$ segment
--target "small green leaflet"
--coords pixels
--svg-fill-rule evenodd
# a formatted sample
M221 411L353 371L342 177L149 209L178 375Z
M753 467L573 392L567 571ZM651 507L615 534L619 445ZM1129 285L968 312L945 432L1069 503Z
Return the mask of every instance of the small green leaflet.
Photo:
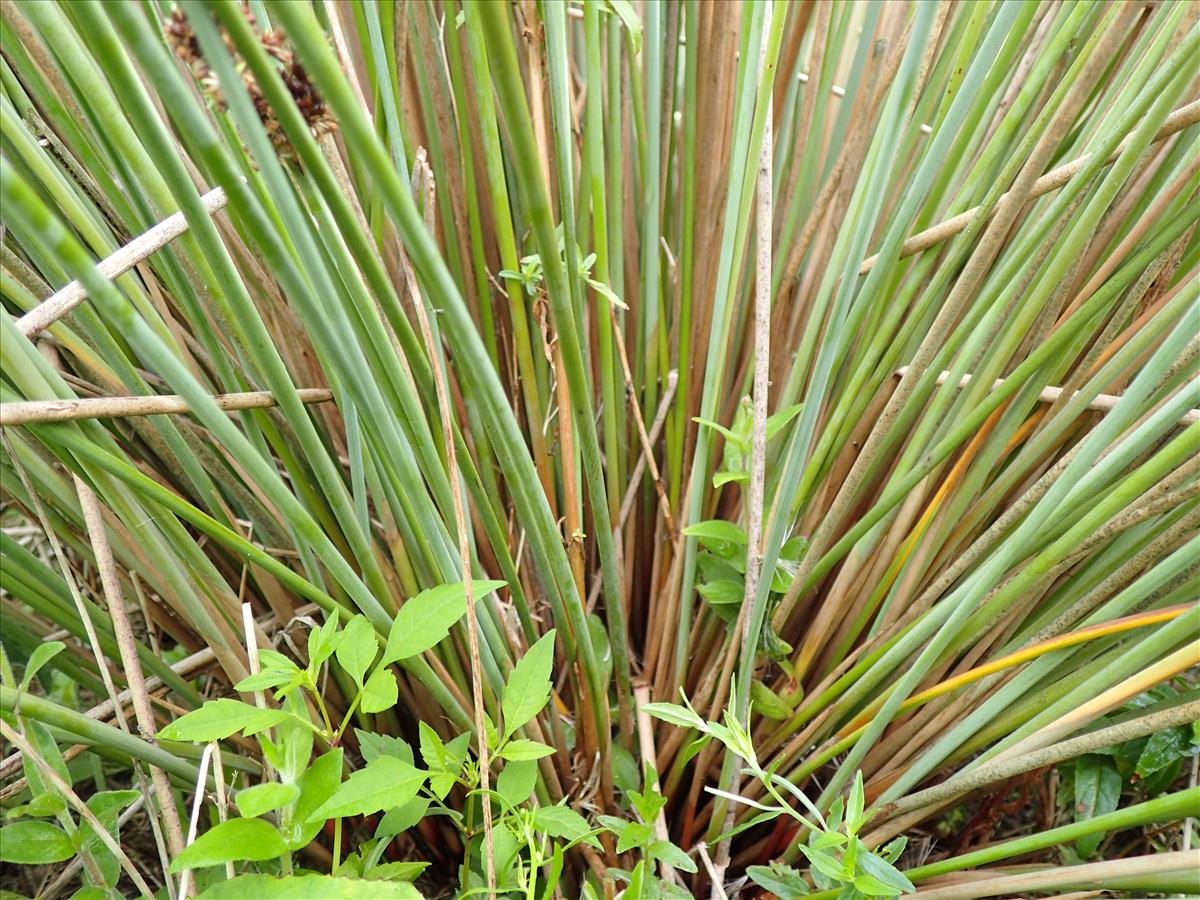
M390 735L368 732L355 728L355 735L359 740L361 753L366 763L370 763L382 756L390 756L411 764L415 764L412 748L404 740Z
M377 641L375 629L364 615L356 615L349 621L344 629L336 650L336 657L340 665L358 685L362 685L364 675L377 654Z
M824 851L816 850L801 844L796 847L808 860L812 869L835 882L841 882L845 877L845 871L843 865L832 855Z
M652 824L639 822L630 822L622 831L618 838L617 853L623 853L634 848L644 846L653 841L654 832Z
M185 715L160 730L159 737L164 739L202 743L223 739L239 732L249 736L270 728L292 718L283 710L261 709L237 700L227 698L208 701L199 709Z
M532 646L521 660L517 662L510 674L503 692L502 707L505 740L512 735L515 731L539 713L549 700L551 688L550 675L553 662L555 630L552 629Z
M308 639L309 671L314 677L322 664L334 653L341 638L341 632L337 631L338 619L338 611L336 607L323 625L310 631Z
M548 873L546 875L544 889L542 896L544 900L548 900L553 896L559 896L555 892L558 886L564 863L564 847L555 842ZM600 848L598 842L595 847Z
M1139 755L1135 769L1135 774L1139 779L1144 779L1167 767L1177 760L1190 756L1192 752L1189 736L1183 728L1170 728L1152 734Z
M782 698L761 681L754 681L751 685L751 697L754 708L759 714L774 720L785 720L792 714L792 707Z
M862 843L858 842L859 853L857 859L858 867L862 872L888 887L891 895L897 895L915 892L915 887L908 878L877 852L869 852Z
M719 433L730 443L734 445L739 449L744 451L749 449L749 444L745 436L734 432L734 431L721 425L715 421L698 417L694 417L692 421L698 424L714 429Z
M683 727L703 729L705 722L694 710L676 704L660 702L643 705L641 709L650 715L672 724Z
M746 551L740 549L747 545L748 539L744 530L734 523L722 520L709 520L686 527L682 533L686 536L696 538L701 545L726 560Z
M436 645L448 635L450 629L466 612L465 588L462 582L439 586L422 592L406 601L397 614L392 626L381 665L385 665L420 654ZM474 597L481 597L505 585L504 581L478 580L472 582Z
M869 896L892 896L893 892L890 886L867 874L858 874L854 879L854 887L859 891Z
M389 838L405 831L414 826L425 816L431 801L426 797L416 797L407 803L388 811L382 818L376 829L375 836L379 838Z
M609 286L593 278L587 277L585 280L594 290L615 306L623 310L628 310L628 306L620 298Z
M378 665L364 686L360 705L363 713L377 713L390 708L395 705L398 700L398 685L394 674L390 668Z
M35 749L68 786L73 785L73 779L56 741L44 724L33 720L26 720L25 725L27 738L33 745ZM35 797L52 790L44 780L39 767L28 758L23 756L22 761L23 770L29 783L32 795Z
M599 842L593 837L588 837L592 829L582 815L564 806L539 807L534 813L533 822L535 829L551 837L561 838L571 841L583 839L590 845L599 847Z
M382 756L362 769L350 775L324 804L308 817L308 821L370 814L402 805L415 798L428 773L392 756Z
M445 745L435 730L423 720L418 722L419 738L419 745L422 758L429 769L434 770L443 770L447 768L448 761Z
M768 417L765 424L765 434L768 441L773 440L786 425L801 412L804 404L796 404L785 408Z
M767 866L756 865L747 868L746 873L754 883L776 895L781 900L792 900L809 895L808 885L799 871L791 867L778 862L774 862Z
M293 783L298 780L309 764L312 754L314 735L308 708L300 692L294 691L283 698L282 704L285 711L291 713L291 718L276 728L273 739L261 734L258 739L264 755L276 769L282 782Z
M657 860L662 860L676 868L686 872L693 873L697 872L697 865L683 850L668 840L656 840L646 848L647 857Z
M87 799L86 805L110 836L119 844L118 816L121 811L139 798L140 794L137 790L114 790L97 792ZM98 832L92 824L85 821L81 825L80 832L76 836L76 842L82 834L82 850L96 860L106 884L112 886L116 884L120 876L120 863L106 848Z
M856 833L863 823L863 815L865 800L865 792L862 774L860 769L856 774L855 780L852 786L846 808L847 832Z
M525 802L533 794L538 776L538 768L535 760L522 760L507 763L496 780L496 792L502 796L510 805L517 806Z
M250 675L238 682L235 686L235 691L244 692L259 691L282 686L293 680L294 674L282 669L267 669L254 674Z
M300 787L295 784L283 784L276 782L267 782L243 789L236 794L235 801L243 817L252 817L287 806L300 796Z
M200 836L180 853L171 864L169 871L174 874L187 869L221 864L234 861L259 861L281 856L287 849L285 842L273 825L261 819L236 818L220 824Z
M409 861L387 863L374 866L365 873L365 878L372 881L383 880L398 882L410 882L421 874L431 864L427 862L416 862Z
M32 797L29 803L17 806L7 810L7 817L10 821L15 820L23 816L29 816L37 818L48 818L58 815L66 810L66 803L59 795L47 792Z
M76 852L69 838L63 830L48 822L28 821L17 823L0 828L0 861L28 865L39 865L60 862L72 858Z
M1097 754L1085 754L1076 760L1074 779L1074 791L1075 821L1079 822L1112 812L1118 807L1122 785L1122 778L1110 757ZM1102 831L1080 837L1075 844L1076 851L1081 858L1087 858L1096 850L1105 835Z
M733 482L742 483L750 481L750 476L748 472L742 471L723 470L717 473L713 477L713 488L719 488L725 484Z
M64 649L65 644L59 640L40 644L31 653L20 683L20 692L26 691L39 670L56 655Z
M504 759L512 761L527 760L534 760L554 754L554 749L546 744L526 739L517 739L506 742L499 755Z
M300 795L295 808L292 832L287 835L289 849L298 850L310 842L326 820L313 818L313 813L330 799L341 783L344 750L339 746L317 758L300 777L297 783L300 789Z
M666 799L660 792L653 789L652 785L657 776L652 770L648 770L646 781L649 786L642 792L628 790L627 795L634 807L643 822L653 822L666 805Z
M728 579L721 579L708 581L699 586L697 590L711 605L740 606L744 599L744 584Z

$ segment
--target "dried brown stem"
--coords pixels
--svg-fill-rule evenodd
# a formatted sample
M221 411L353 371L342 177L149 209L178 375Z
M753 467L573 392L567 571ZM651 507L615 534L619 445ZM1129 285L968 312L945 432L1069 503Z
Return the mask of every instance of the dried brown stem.
M0 425L23 425L100 418L122 418L171 414L188 414L191 410L185 399L179 395L134 396L22 401L0 404ZM258 391L215 395L212 399L221 410L229 411L268 408L277 405L277 400L271 392ZM319 388L304 388L297 391L301 403L312 404L331 401L333 397L331 390Z
M114 279L128 271L188 230L188 224L182 212L177 212L120 248L97 264L98 271L107 278ZM17 328L27 337L31 338L43 331L84 301L87 296L86 288L78 281L72 281L16 321ZM200 197L206 213L213 215L227 205L228 199L222 188L216 188Z
M979 213L979 207L974 207L905 239L900 251L900 259L912 255L950 238L965 230ZM1034 182L1027 199L1034 199L1062 187L1080 172L1090 162L1090 155L1085 155L1069 162L1043 175ZM1154 137L1153 142L1162 141L1200 121L1200 100L1196 100L1172 112ZM1106 160L1106 164L1115 161L1126 148L1131 138L1127 137L1117 146ZM860 269L860 274L868 272L880 259L876 255L865 259ZM1004 193L997 203L997 208L1008 200L1010 193Z
M155 719L133 632L125 607L112 552L105 529L102 510L95 492L76 475L74 481L99 574L131 698L136 723L142 739L157 746ZM159 814L165 827L167 846L172 856L177 856L183 850L183 835L169 780L162 769L151 765L150 773Z

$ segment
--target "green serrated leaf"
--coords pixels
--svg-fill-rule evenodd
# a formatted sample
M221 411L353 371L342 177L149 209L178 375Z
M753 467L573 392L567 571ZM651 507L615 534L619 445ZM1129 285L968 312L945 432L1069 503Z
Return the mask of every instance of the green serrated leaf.
M462 765L467 760L472 736L470 732L465 732L445 743L445 748L448 760L453 763L455 770Z
M239 732L247 736L263 731L289 719L289 714L283 710L261 709L234 699L226 698L208 701L199 709L181 717L160 730L159 737L163 739L201 743L223 739Z
M649 823L653 822L666 804L666 799L660 792L648 787L644 792L634 791L629 791L628 796L642 821ZM651 775L645 780L652 785L655 776Z
M310 631L308 639L309 671L315 677L321 666L336 650L342 634L338 629L338 610L335 608L322 625Z
M371 814L402 805L414 798L425 780L427 773L401 760L384 755L348 777L337 789L330 798L308 817L308 821Z
M589 841L585 838L592 830L587 821L582 815L565 806L545 806L534 811L533 822L535 829L551 837L560 838L570 841L585 839L591 846L600 846L593 836Z
M382 662L388 664L415 656L435 646L448 635L450 629L466 612L465 586L461 581L436 587L422 592L406 601L400 609L390 631ZM474 597L481 597L503 586L505 581L474 580L472 584Z
M529 648L528 652L516 663L509 675L502 697L502 708L505 740L519 728L539 713L550 699L551 685L550 676L554 658L554 645L555 631L552 629Z
M430 776L429 783L429 789L437 799L443 800L453 788L456 782L456 775L449 773L439 773Z
M419 746L422 758L427 768L433 771L440 771L446 768L447 757L445 745L435 730L424 721L420 721L418 725L419 735Z
M410 764L415 764L412 748L402 739L390 735L368 732L355 728L355 734L359 741L361 751L365 762L370 763L381 757L388 756L395 758Z

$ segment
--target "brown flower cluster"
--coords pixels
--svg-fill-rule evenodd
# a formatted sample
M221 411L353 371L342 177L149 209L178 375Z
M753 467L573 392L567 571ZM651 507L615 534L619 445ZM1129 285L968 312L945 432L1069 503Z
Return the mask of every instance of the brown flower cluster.
M336 129L336 122L316 87L286 41L281 30L259 31L252 13L246 8L245 13L266 52L277 65L277 70L314 137L318 139ZM187 16L176 8L164 22L164 32L176 55L188 65L208 98L221 110L227 107L216 75L205 58ZM222 31L224 42L234 61L236 69L274 146L282 157L293 158L295 153L274 111L266 100L255 76L235 49L231 38Z

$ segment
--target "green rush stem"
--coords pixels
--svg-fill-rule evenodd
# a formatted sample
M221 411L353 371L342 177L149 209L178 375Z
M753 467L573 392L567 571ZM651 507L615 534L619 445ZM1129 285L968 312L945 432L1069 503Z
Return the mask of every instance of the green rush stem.
M632 742L632 696L627 624L597 435L592 412L592 396L576 325L578 311L572 308L571 294L558 250L550 203L540 168L509 23L501 5L485 4L479 9L490 49L495 49L494 84L508 118L514 149L514 161L524 187L523 201L536 235L571 395L573 420L580 434L585 476L592 507L616 679L622 738L627 743ZM608 756L607 702L598 702L605 694L598 669L590 667L602 755ZM584 597L576 597L572 605L582 619ZM580 639L586 658L590 641ZM569 165L569 160L562 160L559 165Z

